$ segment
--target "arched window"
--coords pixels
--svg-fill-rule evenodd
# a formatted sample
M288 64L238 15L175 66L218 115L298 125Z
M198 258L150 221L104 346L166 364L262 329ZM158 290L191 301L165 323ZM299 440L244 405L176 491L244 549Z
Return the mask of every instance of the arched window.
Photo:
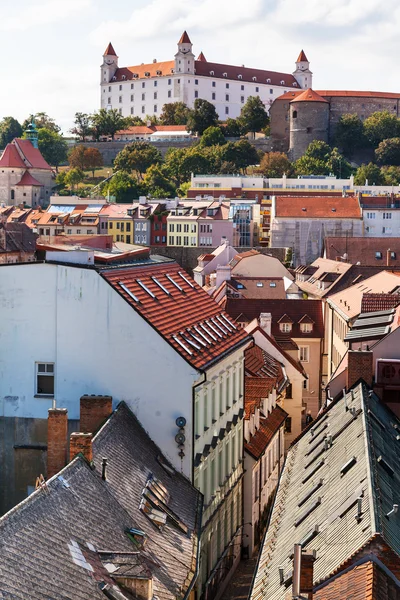
M297 118L297 110L293 110L292 116L294 119Z

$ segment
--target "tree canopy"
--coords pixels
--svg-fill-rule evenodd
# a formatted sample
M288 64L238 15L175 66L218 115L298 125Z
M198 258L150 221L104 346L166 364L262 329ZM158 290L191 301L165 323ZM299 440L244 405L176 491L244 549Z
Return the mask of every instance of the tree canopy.
M189 112L186 126L187 130L201 135L208 127L217 126L218 122L218 116L214 105L206 100L197 98L194 103L194 109Z
M375 151L375 154L377 162L382 165L387 165L400 166L400 137L395 137L397 138L386 139L381 142L380 143Z
M62 135L55 131L44 128L40 128L38 131L38 146L41 153L47 162L58 170L59 165L67 161L68 146Z
M128 145L118 153L114 162L114 171L122 170L128 173L137 172L141 180L144 174L151 165L158 164L162 162L162 156L158 149L146 142L135 142Z
M244 106L242 107L239 119L241 128L244 134L250 132L255 133L260 131L269 124L269 117L264 105L259 96L249 96Z
M122 172L115 173L111 179L102 186L102 195L115 197L117 202L126 203L130 203L141 194L141 189L136 179L134 178L126 172Z
M367 180L369 185L385 185L385 179L384 175L379 167L372 163L361 165L357 170L354 176L354 185L366 185Z
M10 116L9 116L2 119L0 123L0 149L2 149L16 137L21 137L23 132L22 128L20 124L17 120Z
M162 107L162 112L160 116L160 123L163 125L186 125L190 111L186 104L182 102L174 102L166 104Z
M115 133L125 127L125 119L119 112L117 109L107 110L103 108L92 115L92 120L93 132L96 139L102 136L110 136L114 140Z
M293 169L292 170L292 165L288 158L286 154L281 152L266 152L260 162L260 166L259 170L265 177L272 178L277 178L281 177L285 174L289 177Z
M31 115L23 122L22 127L24 132L32 122L33 120L38 130L44 128L53 132L58 133L62 130L56 123L54 119L48 116L46 112L38 112L38 113Z
M387 111L380 111L374 113L364 121L364 132L367 139L369 141L373 148L377 148L380 143L384 140L392 138L400 137L400 119L398 119L396 115L392 114Z
M364 133L364 127L363 123L357 114L343 114L340 118L336 126L334 140L335 144L342 150L345 155L351 158L356 150L366 145L366 139Z
M200 140L200 146L203 147L218 145L222 145L226 143L226 141L220 127L214 126L209 126L203 133Z
M86 113L79 112L75 113L75 118L74 122L75 126L69 131L78 137L80 141L85 142L86 138L91 135L92 131L91 120L91 115Z

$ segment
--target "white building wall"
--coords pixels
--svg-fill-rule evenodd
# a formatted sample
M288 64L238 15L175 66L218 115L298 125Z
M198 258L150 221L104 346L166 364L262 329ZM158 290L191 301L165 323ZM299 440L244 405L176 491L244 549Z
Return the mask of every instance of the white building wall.
M208 101L215 105L218 115L221 120L238 117L243 106L249 96L259 96L268 110L274 100L292 88L290 85L286 87L273 85L266 83L199 76L189 74L173 73L169 75L162 75L157 77L139 78L133 80L102 82L101 87L101 108L119 109L123 116L133 116L160 115L164 104L181 101L192 109L197 97Z
M400 237L400 209L390 208L381 209L371 208L364 208L362 211L364 226L365 237ZM386 255L382 258L386 259Z
M175 466L191 478L192 434L192 385L199 375L94 270L47 264L4 266L0 271L0 326L1 336L0 369L0 415L8 417L33 417L45 419L52 404L52 398L35 397L35 362L55 363L55 398L58 406L67 408L70 419L79 419L79 399L82 394L111 394L115 405L122 400L126 401L150 435ZM183 415L187 420L184 460L179 459L175 437L177 430L175 419Z

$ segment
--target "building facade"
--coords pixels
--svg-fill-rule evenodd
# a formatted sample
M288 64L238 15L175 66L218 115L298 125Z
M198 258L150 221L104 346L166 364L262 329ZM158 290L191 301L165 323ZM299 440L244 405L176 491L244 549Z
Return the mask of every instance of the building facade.
M290 89L300 89L312 87L312 75L306 55L302 51L296 62L296 68L293 74L208 62L202 51L196 61L193 51L193 44L185 31L178 42L178 49L173 60L159 62L155 58L152 63L120 68L117 54L110 42L103 56L100 81L101 91L101 108L117 109L124 117L131 116L161 115L163 104L175 102L183 102L192 109L196 98L204 99L214 104L220 119L237 118L240 114L241 109L249 96L259 96L268 110L275 99Z

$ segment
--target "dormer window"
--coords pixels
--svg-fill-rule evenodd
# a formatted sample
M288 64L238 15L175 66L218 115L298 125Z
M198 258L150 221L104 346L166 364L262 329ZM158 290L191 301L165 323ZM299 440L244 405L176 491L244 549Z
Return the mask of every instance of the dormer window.
M125 80L126 79L126 75L122 75L122 80Z
M286 333L290 333L292 329L292 324L288 322L284 322L279 324L280 330L281 332Z
M313 325L310 323L300 323L300 329L302 333L311 333L313 329Z
M297 87L297 82L293 82L293 86L296 87Z
M210 71L210 75L213 76L214 76L214 71Z
M254 77L252 77L252 79L254 82L258 80L257 79L254 75Z
M116 77L115 74L112 78L113 81L116 81Z
M285 85L285 81L283 80L281 80L280 83L281 85Z
M151 76L150 75L150 72L146 72L143 74L147 77Z
M157 69L156 73L158 76L162 75L162 71L158 70Z
M242 75L240 73L238 76L238 79L242 79Z
M271 79L269 78L267 78L266 82L269 83L271 83Z
M227 73L223 73L223 77L227 78L225 77L227 77Z

